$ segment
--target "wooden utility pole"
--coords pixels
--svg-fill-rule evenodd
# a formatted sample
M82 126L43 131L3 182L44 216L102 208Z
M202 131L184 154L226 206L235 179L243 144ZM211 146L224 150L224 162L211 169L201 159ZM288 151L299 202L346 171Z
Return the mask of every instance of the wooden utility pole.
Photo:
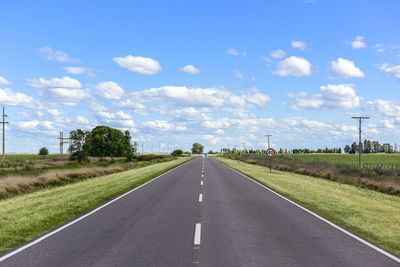
M359 149L358 147L359 153L359 168L362 168L361 149L362 145L361 139L362 129L362 120L367 119L369 119L369 117L355 116L356 117L352 117L352 119L357 119L359 122Z
M268 134L263 136L267 137L268 143L268 150L270 147L270 140L269 138L273 135ZM272 172L272 159L273 158L269 157L269 161L270 173Z
M5 117L9 117L5 114L5 109L3 106L3 119L1 123L2 123L3 129L3 136L2 141L3 141L2 145L3 143L2 150L2 159L5 160L5 124L7 124L9 123L5 121Z
M60 132L60 137L58 138L60 142L60 155L63 155L63 144L65 143L69 143L69 138L67 138L63 137L63 132Z
M245 144L247 143L244 142L242 143L243 147L243 153L246 153L246 149Z

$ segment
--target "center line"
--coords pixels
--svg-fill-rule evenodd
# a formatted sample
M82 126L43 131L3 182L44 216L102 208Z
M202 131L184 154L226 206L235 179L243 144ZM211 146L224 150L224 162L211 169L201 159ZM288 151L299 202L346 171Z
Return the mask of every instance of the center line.
M201 193L199 196L199 202L202 202L203 195Z
M201 177L205 176L203 175L202 173Z
M196 223L195 229L194 244L195 245L200 245L201 235L201 223Z
M202 180L200 184L203 185L203 181Z

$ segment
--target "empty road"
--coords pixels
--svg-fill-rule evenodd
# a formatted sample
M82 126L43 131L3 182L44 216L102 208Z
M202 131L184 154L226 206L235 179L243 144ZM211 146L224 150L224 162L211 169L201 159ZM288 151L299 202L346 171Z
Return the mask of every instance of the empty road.
M80 220L57 232L51 233L32 245L23 246L19 249L0 255L0 266L246 266L400 266L398 262L353 238L231 169L208 157L195 159L182 165Z

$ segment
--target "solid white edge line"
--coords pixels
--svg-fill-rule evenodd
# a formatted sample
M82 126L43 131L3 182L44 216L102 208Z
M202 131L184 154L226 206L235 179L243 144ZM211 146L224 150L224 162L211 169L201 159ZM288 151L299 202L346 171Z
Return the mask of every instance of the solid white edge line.
M190 159L189 161L185 162L162 174L131 190L115 198L93 210L70 222L50 232L35 240L28 243L17 249L6 254L0 258L0 262L1 262L13 256L38 243L59 232L74 224L95 213L101 209L107 206L129 194L146 185L150 183L182 166L191 161Z
M195 228L194 244L195 245L200 245L201 241L201 223L196 223Z
M201 193L199 196L199 202L202 202L203 195Z
M216 162L218 162L222 165L234 171L253 182L264 188L294 205L328 224L351 237L362 243L379 252L395 261L400 263L400 258L399 258L392 254L380 248L365 240L346 230L332 222L328 220L300 205L285 197L266 186L255 180L236 170L218 161Z
M201 181L200 185L203 185L203 181Z

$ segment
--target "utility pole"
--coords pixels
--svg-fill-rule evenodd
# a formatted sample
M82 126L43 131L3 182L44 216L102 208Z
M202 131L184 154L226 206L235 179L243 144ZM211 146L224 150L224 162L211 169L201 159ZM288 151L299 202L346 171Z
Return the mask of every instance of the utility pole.
M362 145L361 141L362 125L362 120L367 119L369 119L369 117L355 116L356 117L352 117L352 119L357 119L359 122L359 150L358 148L359 152L359 168L362 168L361 150Z
M244 142L242 143L243 147L243 151L245 154L246 149L245 144L247 143Z
M144 142L142 140L142 156L144 153Z
M65 143L69 143L69 138L63 137L63 132L60 132L60 137L58 138L60 142L60 155L63 155L63 144Z
M270 140L269 138L273 135L268 134L263 136L267 137L268 143L268 150L270 147ZM273 158L269 157L269 161L270 173L272 172L272 159Z
M7 124L9 123L5 121L5 117L9 117L5 114L5 109L3 106L3 119L1 123L2 123L3 129L3 137L2 141L3 139L2 154L2 159L5 160L5 124Z

